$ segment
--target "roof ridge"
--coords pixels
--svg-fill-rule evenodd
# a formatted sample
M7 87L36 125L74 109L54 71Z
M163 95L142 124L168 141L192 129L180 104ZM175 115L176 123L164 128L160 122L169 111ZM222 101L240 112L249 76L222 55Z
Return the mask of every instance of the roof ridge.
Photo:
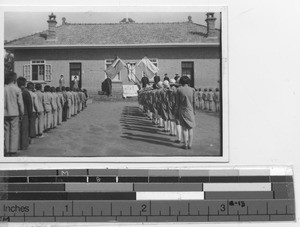
M73 23L67 22L64 24L62 25L115 25L132 24L187 24L189 23L201 26L206 27L205 25L195 23L186 21L182 21L184 22L140 22L124 23L118 23L120 22L116 23ZM60 26L62 26L61 24Z
M9 43L13 42L26 38L37 35L41 34L48 31L49 30L44 30L40 32L36 32L32 34L17 38L6 42L5 44L9 44Z

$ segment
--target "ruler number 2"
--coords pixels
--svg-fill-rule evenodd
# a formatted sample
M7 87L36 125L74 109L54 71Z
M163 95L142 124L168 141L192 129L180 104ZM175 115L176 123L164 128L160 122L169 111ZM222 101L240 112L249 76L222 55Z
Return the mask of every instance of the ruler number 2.
M147 207L146 204L142 204L141 208L142 206L141 212L146 212L147 210L146 211Z

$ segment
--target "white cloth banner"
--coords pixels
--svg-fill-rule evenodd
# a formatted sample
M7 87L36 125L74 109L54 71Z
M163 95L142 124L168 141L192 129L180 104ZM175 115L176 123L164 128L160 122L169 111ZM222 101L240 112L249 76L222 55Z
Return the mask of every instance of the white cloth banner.
M134 82L135 82L135 65L133 64L127 63L128 75L128 80Z
M125 98L129 97L133 97L138 96L138 95L137 91L139 90L137 85L123 85L123 97Z

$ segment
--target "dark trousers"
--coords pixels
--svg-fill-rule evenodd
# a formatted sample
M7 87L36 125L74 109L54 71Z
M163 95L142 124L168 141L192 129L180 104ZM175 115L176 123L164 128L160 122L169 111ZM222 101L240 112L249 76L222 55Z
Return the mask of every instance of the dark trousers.
M20 131L19 144L19 148L20 150L24 150L28 149L29 143L29 122L28 115L24 115L22 118L22 121L20 123Z

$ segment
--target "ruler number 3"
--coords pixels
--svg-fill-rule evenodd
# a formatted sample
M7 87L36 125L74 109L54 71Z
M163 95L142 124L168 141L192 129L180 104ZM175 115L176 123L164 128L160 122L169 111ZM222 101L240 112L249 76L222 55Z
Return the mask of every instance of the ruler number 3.
M226 210L226 205L225 204L221 204L220 207L220 211L222 211L222 212Z

